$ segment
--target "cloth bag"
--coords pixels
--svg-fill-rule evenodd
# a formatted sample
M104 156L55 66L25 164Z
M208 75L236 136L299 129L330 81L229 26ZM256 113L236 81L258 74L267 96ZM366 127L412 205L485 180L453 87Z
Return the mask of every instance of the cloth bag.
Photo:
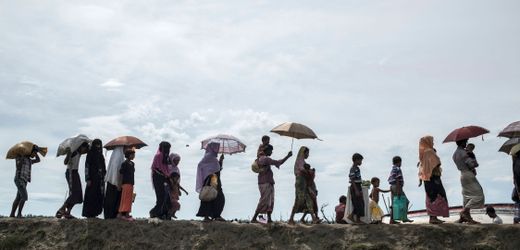
M252 165L251 168L254 173L260 173L266 170L265 169L265 168L261 166L258 164L258 160L255 160Z
M204 202L207 202L215 200L218 194L218 191L216 187L217 185L217 177L216 175L212 175L205 184L199 194L199 199Z

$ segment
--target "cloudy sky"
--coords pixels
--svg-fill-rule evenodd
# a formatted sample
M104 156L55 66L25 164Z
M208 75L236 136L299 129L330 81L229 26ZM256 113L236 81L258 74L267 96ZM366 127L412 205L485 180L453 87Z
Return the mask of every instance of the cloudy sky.
M91 1L87 4L71 1L0 1L0 152L5 152L15 143L26 139L51 149L47 158L33 167L33 181L28 185L29 200L24 211L31 214L53 215L65 198L67 189L63 159L54 157L59 143L66 138L80 133L107 141L121 135L134 135L146 141L150 147L138 151L136 159L136 191L135 216L146 218L155 201L150 176L151 161L160 141L166 139L181 156L182 183L192 194L181 198L182 210L177 214L184 219L195 218L199 200L194 192L196 166L202 155L200 140L223 132L240 137L248 146L247 153L227 157L222 175L226 201L224 218L251 218L259 196L255 175L250 169L261 135L270 134L275 147L274 158L282 158L290 149L291 139L268 133L271 128L285 121L301 122L312 128L324 141L296 140L295 147L306 145L311 148L310 164L317 169L318 202L330 204L325 211L331 216L338 197L346 192L351 155L357 151L365 156L362 172L363 180L376 176L386 180L391 168L391 158L398 154L404 159L405 189L415 209L424 209L424 192L417 185L418 140L426 134L434 135L443 165L443 181L448 192L450 205L460 205L462 200L458 172L450 158L456 145L440 143L453 128L474 124L488 128L492 132L481 139L473 139L480 164L478 177L484 188L487 202L509 202L512 187L511 158L496 151L506 139L495 137L504 126L520 119L517 112L520 72L520 1L412 1L154 1ZM294 197L293 157L275 173L276 187L275 219L288 219ZM13 180L15 168L13 160L0 160L0 214L8 215L16 190ZM82 208L77 206L72 212L79 217Z

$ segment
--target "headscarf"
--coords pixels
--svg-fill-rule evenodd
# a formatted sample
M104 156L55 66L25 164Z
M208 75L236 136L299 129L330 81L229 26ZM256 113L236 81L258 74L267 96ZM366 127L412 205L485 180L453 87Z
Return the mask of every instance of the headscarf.
M92 143L89 151L87 154L85 163L89 165L89 168L93 166L96 167L95 171L98 171L100 168L105 169L105 159L103 155L102 141L99 139L95 139Z
M433 147L434 143L433 140L435 139L431 136L425 136L420 139L419 148L419 158L420 162L419 171L419 178L425 181L429 181L431 176L434 169L441 164L440 159L437 155Z
M168 156L171 145L167 142L164 141L159 144L159 147L154 157L154 159L151 167L152 171L156 170L163 174L163 175L168 176L170 175L170 171L168 165L170 164L170 160Z
M122 146L117 146L113 151L111 155L107 171L107 176L106 174L105 180L113 185L118 186L116 187L121 187L122 181L122 179L120 173L120 169L122 164L125 160L124 153L124 147Z
M175 173L179 174L180 177L180 170L177 164L175 164L175 161L178 160L180 161L181 158L180 155L179 155L175 153L171 153L169 156L169 157L171 164L169 165L170 167L170 174Z
M196 192L200 192L204 184L204 180L210 175L219 172L221 168L220 164L217 158L220 147L220 143L216 142L211 142L207 145L205 153L198 165L197 170L196 188Z
M294 172L295 176L300 176L305 169L304 165L306 164L305 159L305 151L309 149L303 145L299 150L295 163L294 168Z

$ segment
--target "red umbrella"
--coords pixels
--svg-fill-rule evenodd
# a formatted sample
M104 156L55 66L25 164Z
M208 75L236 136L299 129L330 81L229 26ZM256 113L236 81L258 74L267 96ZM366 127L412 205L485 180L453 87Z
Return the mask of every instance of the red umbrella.
M453 142L455 142L461 140L467 139L479 136L490 132L486 129L478 126L466 126L468 127L464 127L456 129L449 134L442 143Z
M107 143L104 147L108 150L112 150L116 147L119 146L123 146L134 147L138 149L142 148L143 147L148 145L144 143L144 142L137 138L133 136L123 136L116 138Z

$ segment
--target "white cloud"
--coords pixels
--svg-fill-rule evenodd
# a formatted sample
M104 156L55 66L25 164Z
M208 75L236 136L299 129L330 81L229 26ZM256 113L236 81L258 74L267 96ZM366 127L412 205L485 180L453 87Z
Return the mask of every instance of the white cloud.
M110 90L117 89L123 86L124 86L124 84L116 79L110 79L104 82L105 83L100 84L100 86L106 88Z

